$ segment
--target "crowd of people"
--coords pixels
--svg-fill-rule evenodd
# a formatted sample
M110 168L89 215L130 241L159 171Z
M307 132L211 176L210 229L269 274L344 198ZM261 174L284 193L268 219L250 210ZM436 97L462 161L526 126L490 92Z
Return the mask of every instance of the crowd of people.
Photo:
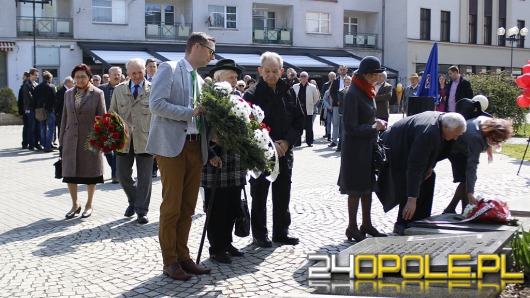
M460 183L452 200L444 212L453 213L460 201L462 206L475 202L474 190L479 155L511 137L513 130L510 122L481 112L466 119L458 110L457 102L473 96L471 85L454 65L448 69L449 79L440 74L440 96L436 100L436 111L428 111L404 118L388 127L390 104L396 97L400 112L407 113L409 98L417 93L420 76L414 72L409 78L411 83L402 93L387 82L387 73L377 57L367 56L350 76L346 65L340 65L337 73L331 71L321 89L305 70L298 75L292 67L284 71L282 56L272 51L261 54L257 80L243 73L236 60L220 59L204 79L196 72L215 59L216 38L196 31L187 40L185 55L182 60L164 62L157 66L157 60L134 58L125 63L126 77L120 67L111 67L106 75L94 75L86 64L77 65L58 90L51 82L54 76L44 71L41 84L37 84L39 69L31 69L26 73L19 94L19 112L25 120L21 148L49 152L59 148L62 159L63 182L67 184L73 205L64 218L71 219L80 214L84 218L91 216L96 185L104 182L103 155L111 169L111 182L120 184L127 198L126 217L136 216L139 224L147 224L153 178L160 176L162 191L159 224L159 239L163 260L163 273L176 280L188 280L191 274L208 274L211 270L192 262L188 239L200 188L204 188L207 211L210 219L207 228L211 260L221 263L232 263L232 257L244 256L243 252L232 245L232 234L245 184L250 183L251 209L251 228L254 246L269 248L274 242L280 245L297 245L300 240L290 233L291 215L289 210L294 159L294 147L301 146L303 133L308 147L312 147L315 140L313 129L315 119L319 114L329 146L342 153L337 185L341 194L347 195L348 222L345 233L349 240L362 241L368 235L375 237L387 237L373 226L371 217L372 193L377 193L386 211L399 206L394 232L402 235L410 222L430 216L435 179L434 169L437 162L447 158L452 163L454 181ZM229 82L234 93L264 110L263 124L270 128L269 133L278 156L279 173L273 183L264 175L247 179L247 169L242 167L240 157L230 148L224 148L217 143L222 136L213 135L211 127L198 104L201 99L201 88L207 82ZM94 117L116 112L129 127L128 139L121 151L95 154L85 149L86 136L93 130ZM378 141L388 149L388 166L375 169L372 157ZM267 200L270 188L272 193L272 238L267 227ZM78 199L78 184L87 184L88 197L83 210ZM363 223L356 223L360 203ZM136 163L136 180L132 175Z

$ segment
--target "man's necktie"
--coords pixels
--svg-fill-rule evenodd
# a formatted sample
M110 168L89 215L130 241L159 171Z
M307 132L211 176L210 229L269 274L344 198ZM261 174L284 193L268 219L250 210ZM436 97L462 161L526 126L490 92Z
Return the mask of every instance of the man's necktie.
M136 99L138 95L138 91L139 85L135 85L134 87L133 94L134 99Z
M198 98L197 91L197 74L195 70L194 69L191 73L192 81L193 103L194 108L196 107ZM201 119L200 115L196 116L195 115L195 120L196 126L200 134L201 126Z

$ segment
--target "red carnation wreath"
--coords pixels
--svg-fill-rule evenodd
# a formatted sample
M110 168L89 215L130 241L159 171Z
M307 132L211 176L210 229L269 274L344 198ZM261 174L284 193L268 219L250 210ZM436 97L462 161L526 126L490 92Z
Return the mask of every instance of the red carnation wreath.
M88 138L85 144L85 148L95 154L102 152L105 153L109 153L113 151L121 152L123 149L128 139L128 127L124 120L117 114L114 111L113 113L95 117L95 122L92 130L89 134Z

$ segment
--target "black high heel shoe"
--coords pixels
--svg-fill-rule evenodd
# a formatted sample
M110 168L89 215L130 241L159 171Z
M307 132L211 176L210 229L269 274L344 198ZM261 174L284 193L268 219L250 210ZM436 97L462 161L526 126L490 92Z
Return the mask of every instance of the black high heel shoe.
M348 240L350 241L353 239L357 242L359 242L365 239L367 239L366 238L365 234L357 229L353 229L347 228L345 234Z
M66 219L71 219L75 217L75 215L80 213L81 211L81 206L79 206L77 210L68 212L65 216Z
M374 237L387 237L387 235L379 232L373 226L367 227L366 227L362 225L360 227L360 232L366 234L368 234Z

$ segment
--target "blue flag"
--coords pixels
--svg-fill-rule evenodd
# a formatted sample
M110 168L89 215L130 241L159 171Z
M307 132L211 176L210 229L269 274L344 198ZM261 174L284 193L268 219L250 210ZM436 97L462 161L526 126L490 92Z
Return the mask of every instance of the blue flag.
M438 84L439 86L438 77L438 52L437 43L435 42L432 48L422 77L416 96L428 96L433 98L436 104L438 100Z

